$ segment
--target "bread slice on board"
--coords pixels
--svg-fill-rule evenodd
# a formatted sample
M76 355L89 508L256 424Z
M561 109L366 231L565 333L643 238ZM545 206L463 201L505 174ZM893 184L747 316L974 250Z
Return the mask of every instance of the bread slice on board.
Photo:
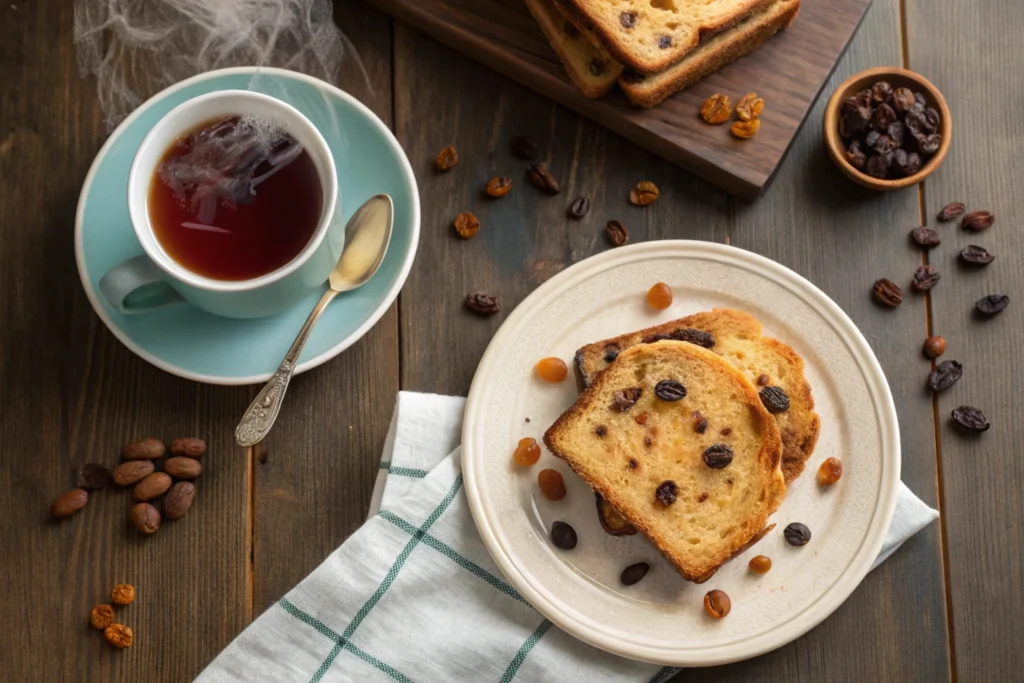
M763 406L754 387L735 367L713 352L685 342L661 341L627 348L609 368L599 374L579 398L545 433L544 443L653 543L688 581L704 582L727 560L745 548L765 530L767 520L782 501L786 488L781 469L781 442L775 421ZM658 384L669 380L680 383L685 390L668 391ZM696 426L703 415L713 427L700 432ZM713 457L728 448L732 459Z
M625 65L643 74L661 71L678 62L698 46L701 40L731 28L749 15L769 4L772 0L562 0L564 6L576 16L581 24L593 30L616 59Z
M710 350L724 357L760 390L765 384L779 387L789 396L789 410L774 415L783 442L782 469L788 484L799 476L814 449L820 429L820 419L814 411L814 402L811 388L804 375L804 361L790 346L778 340L763 336L761 322L747 313L731 309L713 309L645 329L589 344L576 351L573 368L581 391L623 351L647 340L657 340L667 335L711 345ZM701 339L686 330L695 330L706 334L711 339Z
M526 0L526 5L562 62L570 78L585 96L591 98L601 97L614 87L623 70L623 66L614 60L604 48L596 45L573 24L561 16L552 5L550 0Z
M728 30L707 39L680 61L657 73L645 75L634 70L625 70L620 78L620 86L632 104L647 107L655 106L674 94L760 46L781 29L788 28L798 13L800 0L774 0L766 6ZM750 84L749 90L756 90L756 84Z

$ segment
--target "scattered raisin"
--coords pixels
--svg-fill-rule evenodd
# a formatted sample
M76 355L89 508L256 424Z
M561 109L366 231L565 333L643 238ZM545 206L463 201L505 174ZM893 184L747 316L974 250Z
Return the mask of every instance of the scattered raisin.
M924 341L923 349L924 355L930 359L934 359L942 355L945 351L946 343L943 337L939 336L930 336Z
M630 29L635 26L637 19L637 13L634 11L624 11L620 13L620 25L626 29Z
M131 604L135 598L135 589L133 585L129 584L117 584L112 590L111 599L114 605L125 606Z
M464 212L457 215L453 223L454 229L461 238L468 239L476 235L480 228L480 223L476 216L470 212Z
M638 583L648 572L650 568L649 564L645 562L639 562L625 568L621 574L620 580L623 585L629 586Z
M811 532L807 526L799 522L795 522L788 525L784 530L784 538L790 545L797 546L802 546L808 543L811 538Z
M616 360L621 350L614 344L610 344L604 348L605 353L603 358L606 363L611 363Z
M921 246L930 249L940 245L941 243L941 238L939 234L936 230L922 226L914 228L910 234L912 240Z
M537 158L538 154L538 143L532 137L526 136L515 136L511 142L511 147L513 154L519 158L527 161L531 161Z
M766 386L759 390L759 396L762 403L769 413L776 414L782 413L788 411L790 407L790 400L787 393L780 386Z
M703 459L706 465L713 469L723 469L733 462L734 454L732 448L727 444L719 443L708 447L703 453Z
M747 567L753 572L759 574L766 574L772 568L772 560L768 557L764 555L757 555L750 560Z
M439 172L444 172L449 170L455 166L459 160L458 152L455 147L450 145L445 147L439 152L434 161L435 169Z
M940 276L934 265L929 264L920 266L915 271L911 284L915 291L922 292L930 290L938 283Z
M599 437L603 437L607 434L607 430L605 426L599 425L595 430L595 434Z
M627 465L629 469L634 470L636 470L639 464L637 460L633 458L630 458Z
M760 118L755 118L748 121L735 121L730 128L730 132L736 137L742 139L747 139L751 138L758 132L760 125Z
M99 630L103 630L113 622L113 611L111 605L107 604L101 604L94 607L90 613L90 624L95 628Z
M993 316L1002 312L1008 305L1009 297L1005 295L992 294L984 297L978 300L975 305L977 311L981 314L987 316Z
M964 203L959 202L951 202L941 209L937 216L938 220L944 222L952 220L961 216L965 213L966 208Z
M658 486L655 493L656 500L664 506L668 506L674 503L677 499L678 486L674 481L668 480Z
M465 300L465 306L473 312L482 315L492 315L500 312L500 299L495 296L489 295L483 292L476 292L468 295Z
M562 474L556 470L550 469L544 469L539 472L538 477L538 486L545 497L553 501L558 501L563 499L566 495L566 488Z
M531 183L540 190L548 194L554 195L560 193L560 186L557 180L547 169L544 164L532 164L526 173Z
M672 46L672 40L670 36L663 35L658 38L658 47L661 49L666 49Z
M891 307L899 306L903 299L903 294L901 289L890 280L886 278L876 280L873 288L873 292L876 300L885 305Z
M577 534L574 528L565 522L556 521L553 522L550 535L553 543L557 547L564 550L572 550L577 546L578 540Z
M719 619L728 615L731 610L731 601L727 594L723 591L716 589L706 593L703 599L704 609L709 616L714 619Z
M639 387L633 387L615 391L613 395L614 401L612 408L618 412L624 412L633 406L639 399L643 390Z
M766 374L760 374L756 380L758 385L763 387L768 385L770 382L770 377Z
M707 430L708 426L708 421L706 417L699 415L695 418L694 425L694 429L697 433L702 434Z
M657 310L663 310L667 308L672 304L673 298L673 294L671 288L666 283L658 282L650 288L646 295L646 302L653 308Z
M938 364L930 373L928 381L930 388L935 392L941 392L953 386L962 376L962 366L958 361L950 360Z
M535 464L539 461L541 453L540 447L534 438L528 437L520 439L514 452L513 457L516 464L524 467L528 467Z
M988 211L974 211L963 216L960 225L962 229L978 232L988 228L993 224L995 219L994 214Z
M995 256L982 247L975 245L969 245L960 251L959 257L961 261L970 265L979 266L983 266L989 264L994 260Z
M631 203L638 206L647 206L654 203L658 198L660 193L657 187L653 182L647 181L641 181L630 191L629 198Z
M675 380L660 380L655 387L655 393L658 398L662 400L671 402L680 400L686 397L687 391L685 387L679 382Z
M591 201L589 198L581 196L572 202L568 210L569 216L578 220L585 216L589 211L591 207Z
M100 490L109 485L112 481L112 473L104 466L97 463L87 463L79 469L77 477L77 487L90 491Z
M134 636L131 628L127 626L118 624L110 624L104 630L104 635L107 641L119 649L124 649L129 647L133 644Z
M747 122L759 118L764 108L764 103L763 99L757 96L756 93L751 92L743 96L737 104L736 109L737 115L741 121Z
M817 481L820 486L830 486L838 482L843 473L843 466L841 461L834 457L829 457L820 464L817 474Z
M536 365L536 371L539 377L549 382L557 383L563 381L567 375L567 366L565 362L559 358L555 357L548 357L540 360Z
M705 122L712 125L718 125L726 122L730 119L732 110L732 104L729 96L717 93L707 99L703 104L700 111L700 115Z
M508 177L495 177L488 181L485 187L485 193L489 196L495 198L503 197L509 193L512 187L512 178Z
M951 415L955 425L964 431L973 432L983 432L988 430L991 426L989 422L982 412L978 409L970 406L960 406L952 411Z
M610 220L606 226L606 234L609 242L615 247L622 246L628 243L629 237L626 228L618 220Z

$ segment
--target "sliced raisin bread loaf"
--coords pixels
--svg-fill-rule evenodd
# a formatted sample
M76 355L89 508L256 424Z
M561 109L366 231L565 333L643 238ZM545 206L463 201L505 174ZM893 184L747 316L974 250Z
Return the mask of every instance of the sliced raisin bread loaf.
M528 8L562 62L570 78L583 94L589 98L601 97L614 87L623 70L622 65L615 61L604 48L596 45L571 22L562 17L553 7L550 0L525 0Z
M608 369L599 374L574 404L545 433L544 440L549 449L563 460L668 558L686 580L704 582L726 561L758 538L787 490L780 467L782 446L776 423L763 406L754 387L738 370L717 354L692 344L675 341L661 341L625 349ZM699 429L703 418L716 425L714 429Z

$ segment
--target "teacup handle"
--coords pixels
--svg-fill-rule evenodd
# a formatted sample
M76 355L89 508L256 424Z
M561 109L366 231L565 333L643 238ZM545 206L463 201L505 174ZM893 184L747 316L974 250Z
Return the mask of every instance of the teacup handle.
M166 280L166 275L144 254L117 265L102 277L99 283L99 289L111 305L119 312L125 314L135 314L144 313L183 301L182 297Z

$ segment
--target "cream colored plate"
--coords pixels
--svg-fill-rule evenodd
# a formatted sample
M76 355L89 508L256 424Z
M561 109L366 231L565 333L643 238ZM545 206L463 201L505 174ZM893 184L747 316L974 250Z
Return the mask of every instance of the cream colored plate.
M531 604L555 624L583 641L621 656L668 665L707 666L746 659L787 644L823 620L849 596L869 570L880 549L892 517L900 474L900 445L896 413L884 374L863 336L839 307L809 282L779 264L749 252L719 244L665 240L610 250L565 270L538 288L509 316L488 347L474 378L465 411L462 458L469 503L478 529L491 554L508 579ZM715 307L730 307L750 312L761 320L766 333L790 344L804 359L822 425L819 441L803 475L793 482L779 511L772 517L777 529L702 585L686 583L642 536L613 537L600 530L592 492L561 462L545 451L540 463L526 471L512 466L512 450L519 439L528 435L540 441L545 430L578 395L571 377L557 386L537 380L532 369L539 358L558 355L570 365L575 350L584 344ZM569 495L560 502L549 502L538 492L536 474L549 466L564 473ZM828 456L840 457L845 467L842 482L828 490L819 489L813 478L819 463ZM702 608L703 594L717 587L732 597L732 613L718 622L707 618ZM562 551L550 544L546 531L554 520L568 521L578 532L579 544L573 551ZM667 311L654 311L645 304L645 292L658 280L670 284L676 299ZM781 529L794 520L807 524L814 537L799 549L785 544ZM621 569L642 560L653 566L646 578L630 588L619 585ZM747 561L757 553L771 556L775 566L763 577L747 572Z

